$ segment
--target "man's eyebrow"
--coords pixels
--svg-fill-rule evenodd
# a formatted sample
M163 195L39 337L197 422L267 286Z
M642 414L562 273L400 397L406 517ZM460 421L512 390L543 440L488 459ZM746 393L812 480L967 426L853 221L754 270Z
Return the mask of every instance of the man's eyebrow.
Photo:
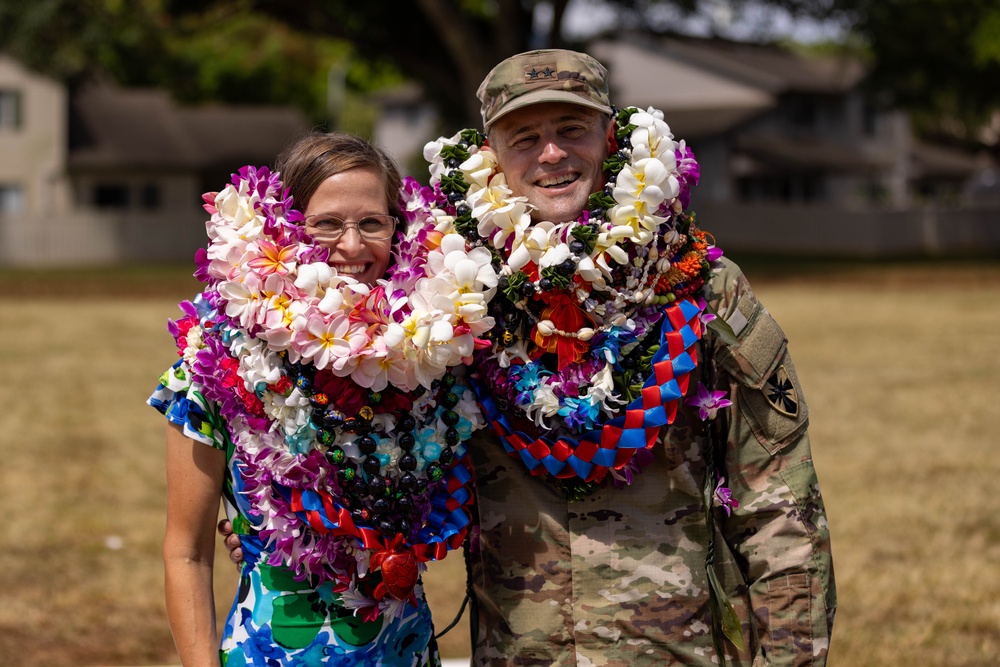
M560 124L574 121L592 123L594 118L591 115L583 113L568 113L551 121L552 124ZM513 136L525 132L532 131L544 123L536 122L526 124L508 132L507 134Z

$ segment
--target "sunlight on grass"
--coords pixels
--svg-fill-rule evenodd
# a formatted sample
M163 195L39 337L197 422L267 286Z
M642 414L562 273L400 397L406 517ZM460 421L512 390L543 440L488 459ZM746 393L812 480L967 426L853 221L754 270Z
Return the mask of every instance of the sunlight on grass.
M853 271L845 277L811 275L807 283L784 280L758 283L759 295L785 329L811 410L814 454L829 512L840 601L830 662L835 667L902 665L993 666L1000 651L1000 532L993 489L1000 473L999 438L993 421L1000 382L1000 275L994 266L981 269L905 267L894 271ZM177 663L164 612L160 547L164 520L163 419L143 404L157 377L176 358L164 322L176 314L175 301L189 295L190 272L163 268L163 273L85 274L71 295L55 285L24 299L5 274L0 277L0 405L4 406L0 497L7 512L0 534L0 588L0 664L67 666ZM459 553L432 568L425 581L439 631L451 621L464 595L464 567ZM220 549L217 564L219 617L228 612L237 574ZM469 655L467 617L441 641L446 657Z

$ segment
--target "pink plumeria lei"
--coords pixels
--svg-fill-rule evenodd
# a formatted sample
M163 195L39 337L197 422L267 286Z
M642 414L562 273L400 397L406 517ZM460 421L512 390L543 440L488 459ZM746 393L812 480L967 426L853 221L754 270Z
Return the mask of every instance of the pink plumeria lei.
M203 397L219 406L220 427L230 436L246 499L271 565L288 566L299 577L333 581L343 603L369 619L403 612L400 597L410 599L412 588L390 594L370 575L372 555L382 553L376 562L424 563L460 545L468 529L471 477L465 442L484 422L461 368L494 322L486 311L497 281L486 249L468 248L462 236L437 232L412 183L407 183L402 202L408 224L396 239L394 266L375 286L364 285L326 265L329 251L311 242L277 173L245 166L221 192L205 194L209 248L198 251L196 276L209 285L196 301L181 304L186 316L170 325L180 353ZM405 489L408 503L379 511L376 500L397 497Z

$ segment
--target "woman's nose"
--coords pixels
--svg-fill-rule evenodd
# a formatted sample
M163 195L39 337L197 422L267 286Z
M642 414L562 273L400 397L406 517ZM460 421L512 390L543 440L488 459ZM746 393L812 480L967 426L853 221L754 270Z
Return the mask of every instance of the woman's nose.
M342 233L336 244L336 249L342 254L349 257L359 254L363 246L363 241L358 230L356 225L350 225Z

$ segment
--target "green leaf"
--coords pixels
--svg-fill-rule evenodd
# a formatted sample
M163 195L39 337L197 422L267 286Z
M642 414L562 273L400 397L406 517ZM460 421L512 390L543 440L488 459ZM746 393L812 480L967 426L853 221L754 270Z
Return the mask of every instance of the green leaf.
M708 578L715 609L719 611L719 620L723 634L735 646L741 651L745 650L741 624L733 606L723 589L711 564L707 569Z
M446 160L452 158L456 158L461 163L468 159L470 154L467 148L465 148L456 144L457 145L446 145L441 148L441 157Z
M508 285L503 291L508 300L515 304L522 299L521 289L524 283L527 281L528 277L524 272L518 271L508 277Z
M485 136L477 130L473 128L468 128L461 131L460 134L461 139L472 145L481 146L485 143Z
M591 194L587 202L588 209L600 208L604 210L607 210L613 207L616 203L612 197L604 194L603 190L596 193Z
M464 193L468 191L469 185L465 182L461 171L456 170L442 175L440 185L443 192L459 192Z
M548 278L557 289L564 289L570 286L571 282L570 278L562 273L555 267L547 267L541 271L541 277Z
M713 331L721 341L733 348L738 348L740 343L735 333L730 325L723 319L716 314L716 317L707 323L707 327Z

